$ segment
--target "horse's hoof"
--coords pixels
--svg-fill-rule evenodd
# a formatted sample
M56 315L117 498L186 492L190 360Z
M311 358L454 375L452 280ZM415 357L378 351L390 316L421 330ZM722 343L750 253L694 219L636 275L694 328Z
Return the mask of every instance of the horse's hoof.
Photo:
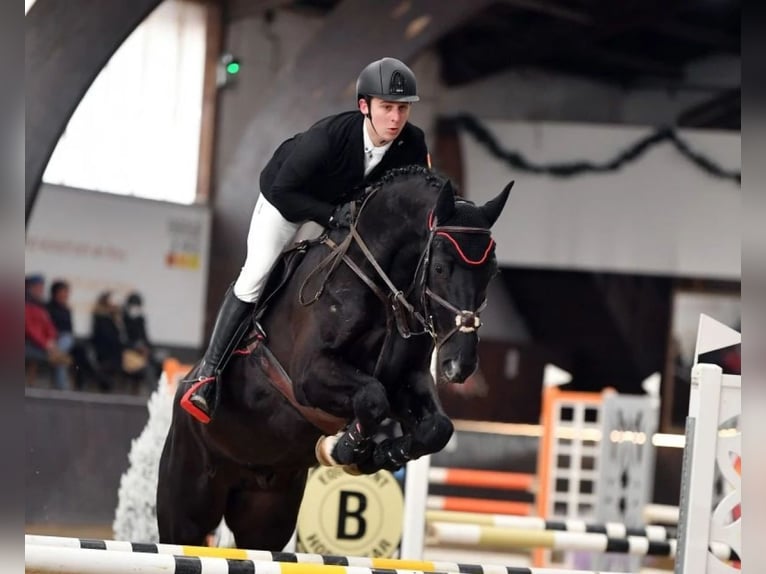
M374 450L374 442L349 433L347 433L336 440L331 453L331 456L338 464L345 465L357 464L370 456Z
M318 462L324 466L338 466L338 462L332 457L332 453L338 440L338 435L334 436L323 436L318 439L315 448L315 455Z

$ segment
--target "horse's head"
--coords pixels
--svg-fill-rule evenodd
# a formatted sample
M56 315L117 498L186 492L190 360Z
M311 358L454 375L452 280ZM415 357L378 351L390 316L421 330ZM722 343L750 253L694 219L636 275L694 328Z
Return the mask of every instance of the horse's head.
M478 331L481 324L480 313L484 309L488 284L498 269L495 253L495 245L490 229L502 212L513 183L509 183L495 198L480 206L457 197L448 179L441 188L437 201L429 218L430 234L424 265L423 305L436 343L436 381L463 383L478 367Z
M497 263L491 229L501 214L513 184L509 183L495 198L481 206L457 197L450 181L419 165L388 171L376 186L370 187L362 202L358 218L339 249L343 254L352 240L356 241L369 266L384 283L378 288L358 266L354 271L387 304L391 305L398 334L407 339L412 335L430 333L436 346L436 381L463 383L477 368L478 331L481 325L480 315L485 306L488 284L497 271ZM401 289L409 279L409 288ZM336 243L342 239L338 230Z

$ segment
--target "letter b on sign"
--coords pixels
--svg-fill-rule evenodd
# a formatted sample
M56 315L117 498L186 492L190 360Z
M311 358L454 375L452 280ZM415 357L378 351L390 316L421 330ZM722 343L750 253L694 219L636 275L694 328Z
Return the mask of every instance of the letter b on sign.
M337 538L340 540L353 540L363 538L366 532L366 521L364 517L364 512L367 507L367 499L365 495L360 492L355 492L344 490L340 490L339 495L338 524L337 531Z
M310 473L298 518L297 531L297 549L301 552L350 556L365 556L388 557L394 554L401 540L404 502L401 486L389 471L380 471L372 475L349 475L337 467L320 467Z

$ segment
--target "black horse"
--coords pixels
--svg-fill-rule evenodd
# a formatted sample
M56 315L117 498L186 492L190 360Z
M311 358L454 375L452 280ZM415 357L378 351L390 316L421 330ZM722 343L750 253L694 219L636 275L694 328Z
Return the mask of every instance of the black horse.
M200 546L224 516L238 547L281 551L293 533L309 468L320 463L344 465L350 472L371 473L381 469L397 470L408 461L443 449L454 429L440 404L432 374L441 382L463 382L477 367L479 315L485 306L487 286L498 270L490 230L505 205L512 183L483 207L456 197L450 181L424 168L410 167L390 172L366 192L351 231L334 230L322 244L302 245L292 278L262 305L260 321L268 337L253 329L234 353L221 375L215 417L209 425L200 424L177 404L190 385L179 385L171 425L161 457L157 501L160 541ZM381 440L379 430L386 418L398 422L402 431Z

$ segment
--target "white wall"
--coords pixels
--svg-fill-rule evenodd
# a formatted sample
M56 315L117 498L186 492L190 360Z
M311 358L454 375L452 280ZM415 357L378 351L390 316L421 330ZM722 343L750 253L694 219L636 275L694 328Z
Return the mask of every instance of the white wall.
M90 313L98 295L104 290L113 290L113 302L121 304L126 294L135 289L143 294L149 334L155 344L198 348L203 342L203 312L207 282L210 217L208 207L186 206L130 197L74 189L43 184L28 226L25 256L27 273L41 273L47 278L46 291L55 278L70 282L75 334L82 337L90 335L91 323Z
M511 178L516 181L509 202L494 230L499 261L504 265L740 280L740 208L741 190L735 183L708 175L681 155L669 142L652 148L643 156L614 173L558 178L515 171L494 156L467 134L461 140L464 156L466 196L480 203L494 197ZM583 158L598 162L608 160L653 129L607 125L511 122L494 121L485 123L504 147L541 163L570 162ZM680 134L692 147L729 169L739 168L741 161L739 133L682 130Z

